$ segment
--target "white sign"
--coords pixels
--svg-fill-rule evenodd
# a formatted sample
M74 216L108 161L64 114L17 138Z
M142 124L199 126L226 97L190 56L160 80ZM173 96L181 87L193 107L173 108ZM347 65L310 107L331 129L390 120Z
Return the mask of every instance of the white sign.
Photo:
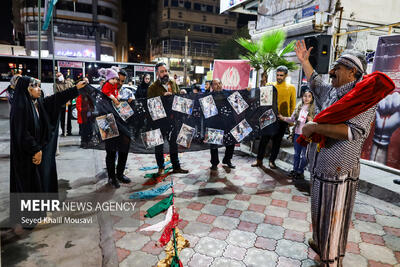
M220 13L222 13L229 9L231 9L233 7L243 3L247 1L248 0L220 0Z
M195 73L198 74L204 74L204 67L202 66L196 66L195 69Z
M95 59L96 55L96 52L95 45L87 44L83 44L70 42L60 41L55 41L54 44L55 55L58 56L71 57L86 58L90 58Z

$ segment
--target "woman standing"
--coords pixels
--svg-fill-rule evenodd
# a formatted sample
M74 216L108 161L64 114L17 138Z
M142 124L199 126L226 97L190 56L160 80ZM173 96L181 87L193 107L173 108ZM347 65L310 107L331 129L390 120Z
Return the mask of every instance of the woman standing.
M151 78L150 74L145 74L138 88L137 89L135 96L137 98L147 98L147 92L148 88L150 85Z
M48 97L44 98L41 91L40 84L40 80L28 76L23 76L18 81L15 90L13 103L11 107L10 122L10 184L11 200L10 213L11 221L21 225L20 205L19 201L24 197L20 193L58 193L57 175L55 163L55 150L56 142L52 142L58 128L56 127L61 110L61 106L79 95L78 90L86 85L86 81L79 82L76 86Z

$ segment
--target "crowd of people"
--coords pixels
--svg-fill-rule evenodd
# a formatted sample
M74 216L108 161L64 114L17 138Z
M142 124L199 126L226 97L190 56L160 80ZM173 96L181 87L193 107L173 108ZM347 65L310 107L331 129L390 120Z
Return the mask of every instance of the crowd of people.
M345 251L360 170L359 160L363 143L367 137L375 114L376 104L385 96L377 94L374 98L363 99L366 93L376 94L373 87L363 81L385 80L385 76L373 75L364 76L366 72L366 62L362 53L347 51L337 59L329 73L332 83L326 84L313 69L309 61L311 48L307 49L303 41L296 44L296 54L308 81L308 87L301 91L301 100L296 105L296 88L285 80L289 74L287 67L281 66L276 69L276 82L268 84L264 75L260 86L272 85L276 89L279 125L277 132L272 135L261 135L256 161L251 167L262 167L268 143L272 142L268 165L272 170L277 168L276 161L284 135L291 128L289 136L294 145L294 163L290 176L295 180L304 179L304 171L308 163L311 176L311 205L313 238L309 240L310 247L319 255L323 266L341 266ZM52 96L42 97L39 80L19 74L13 77L10 84L12 95L10 99L11 106L10 125L11 130L10 189L11 193L57 192L58 188L55 164L55 135L58 135L58 121L61 116L61 135L72 135L70 101L77 97L76 102L81 139L81 147L87 148L92 138L94 120L93 115L94 107L87 97L78 93L88 82L85 78L75 84L57 72L56 91ZM115 68L102 69L98 72L104 79L99 88L115 105L119 105L122 100L130 102L135 98L150 98L188 93L178 87L174 79L170 79L166 63L158 63L156 67L157 79L152 84L150 75L144 75L135 93L125 91L123 86L128 75L124 70ZM114 188L119 188L121 183L132 182L124 173L131 141L131 133L121 128L117 137L105 140L106 156L105 160L109 182ZM170 132L165 138L169 144L169 152L172 165L172 172L186 174L190 170L182 169L178 155L177 130L161 129L161 133ZM219 79L205 82L205 90L213 93L216 98L227 98ZM158 168L158 175L165 174L164 145L155 146L155 158ZM225 153L222 162L227 168L235 169L232 161L235 145L225 146ZM218 145L210 144L211 171L217 171L219 163ZM335 120L330 117L335 114L343 114L341 105L353 110ZM306 148L300 140L307 141L313 140ZM200 93L200 88L194 87L191 93ZM380 82L389 88L391 84ZM324 136L315 141L315 136Z

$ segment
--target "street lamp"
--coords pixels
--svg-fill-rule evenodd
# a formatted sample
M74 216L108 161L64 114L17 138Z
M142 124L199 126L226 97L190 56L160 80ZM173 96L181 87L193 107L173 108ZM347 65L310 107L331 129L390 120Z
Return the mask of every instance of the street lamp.
M187 64L188 48L188 32L190 32L190 28L188 28L185 33L185 42L184 59L184 82L185 88L187 85Z

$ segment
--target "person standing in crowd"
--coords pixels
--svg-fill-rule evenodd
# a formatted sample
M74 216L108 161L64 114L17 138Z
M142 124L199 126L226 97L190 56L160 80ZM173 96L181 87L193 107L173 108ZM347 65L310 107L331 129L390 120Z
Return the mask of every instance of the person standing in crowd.
M58 188L57 172L55 164L55 150L56 142L51 142L51 139L59 133L56 127L62 105L78 96L79 90L86 85L87 81L81 81L75 86L44 98L40 86L40 81L32 77L24 76L18 80L15 90L14 101L11 108L10 121L10 191L11 195L10 204L10 216L12 221L17 224L25 226L21 223L20 216L24 215L18 207L20 207L21 193L58 193ZM40 214L39 217L46 215Z
M223 103L222 100L226 100L227 96L223 93L221 80L217 79L213 79L211 86L211 91L216 102L217 107L220 111L221 106L218 106L218 103ZM225 154L222 163L233 170L236 167L231 162L233 155L235 145L234 144L230 145L225 145ZM210 144L211 161L210 159L212 165L210 169L214 171L218 170L219 159L218 150L218 145ZM221 122L223 125L224 121L217 116L218 121L212 121L210 127L217 128L221 127Z
M12 101L13 103L13 98L17 82L20 77L22 77L22 75L18 73L11 77L10 83L6 90L7 92L8 101L11 109Z
M166 67L166 64L162 62L156 65L157 80L148 88L147 97L151 98L159 96L169 96L175 94L179 94L179 88L173 80L170 87L168 87L169 79L168 71ZM178 154L178 146L176 142L177 136L177 128L173 128L169 139L168 137L171 162L173 167L173 173L188 173L189 171L181 168L179 161ZM164 164L163 145L155 146L155 155L158 167L158 175L164 174ZM164 129L161 129L164 135L169 129Z
M125 168L129 151L130 143L130 137L129 133L124 133L123 131L119 131L119 136L105 140L106 156L106 163L107 171L109 179L109 183L115 188L119 188L120 186L119 182L125 183L129 183L132 181L124 175ZM125 82L126 75L122 74L118 74L114 69L110 68L111 69L100 69L99 74L106 77L106 81L102 88L102 92L106 95L113 101L115 105L119 105L120 103L118 99L119 96L118 87ZM117 154L118 151L118 158L117 171L115 165Z
M72 117L72 110L71 101L67 101L66 106L62 106L62 110L60 119L61 123L61 128L62 132L61 136L65 136L66 131L64 130L67 130L67 134L68 136L72 136L72 125L71 121ZM65 80L64 76L61 72L57 72L56 77L56 92L60 92L64 91L69 88L73 87L73 83L69 80ZM67 120L67 129L65 129L65 119L68 119ZM67 113L67 118L66 118L66 114L64 113Z
M205 92L209 92L211 88L211 81L206 81L205 84Z
M90 147L93 134L93 123L92 112L94 111L94 107L92 102L90 100L87 95L79 95L76 100L77 117L77 121L79 125L79 131L81 138L81 143L80 147L85 149Z
M364 54L354 50L345 52L337 59L329 73L331 84L325 83L312 67L309 60L311 48L307 49L304 42L297 41L295 50L298 59L301 64L317 103L322 107L322 111L315 119L320 119L326 117L340 119L344 122L336 124L309 122L303 127L303 135L307 138L316 133L326 138L323 146L319 143L313 142L309 143L307 156L310 164L311 180L311 206L313 238L308 241L310 246L320 257L323 266L341 266L346 250L347 238L351 220L360 171L360 157L363 144L370 132L371 125L375 116L376 105L395 84L389 78L381 73L376 73L363 77L367 65ZM342 104L335 105L337 101Z
M287 67L283 66L279 66L276 71L276 82L271 84L276 87L277 91L278 112L280 116L288 117L292 114L295 108L296 104L296 89L292 84L286 83L285 79L286 79L288 75L288 71ZM250 166L254 167L258 167L263 166L263 158L264 158L267 145L270 139L272 139L272 147L269 159L269 167L272 169L277 169L275 162L278 155L283 137L288 127L288 123L284 121L278 121L279 127L278 133L272 136L270 135L263 135L261 138L258 150L257 159L255 163Z
M137 99L140 98L147 98L147 92L150 85L151 78L150 74L145 74L144 76L143 74L142 80L140 84L137 89L135 96Z
M294 179L304 179L304 170L307 164L306 153L306 147L301 146L300 144L296 142L297 138L301 135L303 126L305 125L305 123L313 120L317 112L315 107L313 93L309 90L305 90L302 96L302 101L297 107L293 113L291 117L285 117L281 115L278 115L279 119L288 123L294 123L293 131L294 153L294 160L293 169L289 175Z

